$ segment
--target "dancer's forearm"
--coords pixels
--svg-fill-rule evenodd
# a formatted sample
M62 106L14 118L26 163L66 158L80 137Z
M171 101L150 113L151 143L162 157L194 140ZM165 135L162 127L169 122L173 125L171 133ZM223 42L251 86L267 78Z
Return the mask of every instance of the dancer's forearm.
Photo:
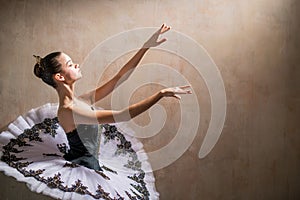
M95 124L95 118L97 122L101 124L106 123L113 123L117 122L128 121L142 113L158 102L161 98L166 97L174 97L180 100L179 94L183 95L184 94L192 94L191 89L190 91L190 86L179 86L181 87L176 87L163 89L149 97L143 100L124 109L118 111L112 110L98 110L94 111L78 105L71 105L70 107L66 108L65 113L69 113L76 121L77 123L86 124Z
M123 80L120 82L122 82L128 78L129 76L139 63L149 48L141 48L127 63L123 66L116 76L119 77L119 80Z
M120 121L127 121L137 116L147 110L159 101L163 96L164 95L160 92L157 92L151 96L135 104L131 105L127 108L124 109L119 112L117 116L115 116L115 120Z
M109 94L122 83L126 80L127 80L130 75L141 60L145 53L147 52L148 48L142 48L125 64L115 76L103 85L85 94L80 96L83 99L89 100L91 104L93 104L98 101L100 100Z

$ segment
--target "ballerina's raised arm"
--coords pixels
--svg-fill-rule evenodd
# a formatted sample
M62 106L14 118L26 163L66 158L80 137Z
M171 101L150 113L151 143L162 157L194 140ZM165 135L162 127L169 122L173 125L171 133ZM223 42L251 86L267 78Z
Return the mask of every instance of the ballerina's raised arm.
M139 102L120 110L90 110L90 104L95 102L106 96L111 92L121 83L128 78L130 74L140 61L147 50L164 42L167 39L162 39L158 41L159 35L164 33L170 29L170 27L163 24L160 29L153 34L144 44L142 48L133 56L112 79L102 86L77 98L74 92L75 82L82 77L80 66L74 63L68 55L62 52L51 53L44 58L37 57L37 63L34 72L39 77L46 83L54 87L58 93L59 101L58 117L61 125L66 132L72 131L76 128L76 124L115 123L113 122L127 121L135 117L148 109L164 97L173 97L180 99L179 94L191 94L191 90L190 86L186 86L167 88L161 90ZM91 101L87 103L79 99L91 100L93 95L95 95L95 101Z
M166 25L167 24L162 24L162 26L147 40L139 51L120 69L116 75L115 75L108 81L101 86L86 93L78 97L80 98L91 104L93 104L98 101L105 97L126 80L127 80L139 63L149 48L158 46L159 45L166 41L168 39L164 38L159 40L159 36L168 31L172 28L171 27Z

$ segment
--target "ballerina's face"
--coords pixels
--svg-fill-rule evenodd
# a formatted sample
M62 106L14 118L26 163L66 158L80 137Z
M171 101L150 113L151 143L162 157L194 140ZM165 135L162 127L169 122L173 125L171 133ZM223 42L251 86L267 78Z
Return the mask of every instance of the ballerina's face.
M62 70L60 74L65 77L65 81L70 82L74 82L82 77L81 70L78 64L73 63L72 59L66 54L64 53L62 53L58 59L62 66Z

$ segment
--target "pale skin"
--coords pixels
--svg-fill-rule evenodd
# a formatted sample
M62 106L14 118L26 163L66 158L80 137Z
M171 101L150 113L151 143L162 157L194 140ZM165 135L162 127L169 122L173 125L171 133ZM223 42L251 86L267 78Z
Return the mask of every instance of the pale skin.
M170 30L171 27L163 24L158 31L153 34L144 44L142 48L121 68L115 76L101 86L78 97L75 96L74 90L76 81L82 77L80 66L73 63L71 58L63 52L58 59L62 66L62 72L52 75L57 85L56 90L59 97L58 117L60 124L66 133L73 131L76 127L76 124L115 123L115 122L128 121L149 109L149 108L155 104L161 99L165 97L172 97L180 99L180 95L192 93L190 86L184 86L168 88L163 89L148 97L141 101L127 107L121 110L92 110L91 105L108 95L130 76L141 60L149 48L157 46L166 41L165 38L158 40L160 35Z

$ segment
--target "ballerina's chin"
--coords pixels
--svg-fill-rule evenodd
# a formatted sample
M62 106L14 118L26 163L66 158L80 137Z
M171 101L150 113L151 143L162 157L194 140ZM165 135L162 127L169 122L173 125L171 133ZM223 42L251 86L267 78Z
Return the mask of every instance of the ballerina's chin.
M166 41L165 39L157 41L159 36L171 28L163 24L144 44L142 48L123 66L115 76L101 86L77 97L74 93L75 84L82 76L80 66L74 63L68 55L62 52L53 52L43 58L35 55L36 63L34 67L34 74L56 90L60 101L54 104L49 103L29 111L7 126L7 130L0 133L1 156L0 169L7 175L15 177L18 181L25 182L32 191L60 199L159 199L159 195L155 188L155 181L151 166L147 160L147 155L143 149L143 145L136 139L128 135L134 135L126 125L126 121L130 120L148 109L162 98L167 97L181 98L177 94L191 94L190 86L184 86L173 88L165 88L137 103L121 110L107 110L92 106L97 102L112 92L119 85L129 77L149 48L156 46Z

